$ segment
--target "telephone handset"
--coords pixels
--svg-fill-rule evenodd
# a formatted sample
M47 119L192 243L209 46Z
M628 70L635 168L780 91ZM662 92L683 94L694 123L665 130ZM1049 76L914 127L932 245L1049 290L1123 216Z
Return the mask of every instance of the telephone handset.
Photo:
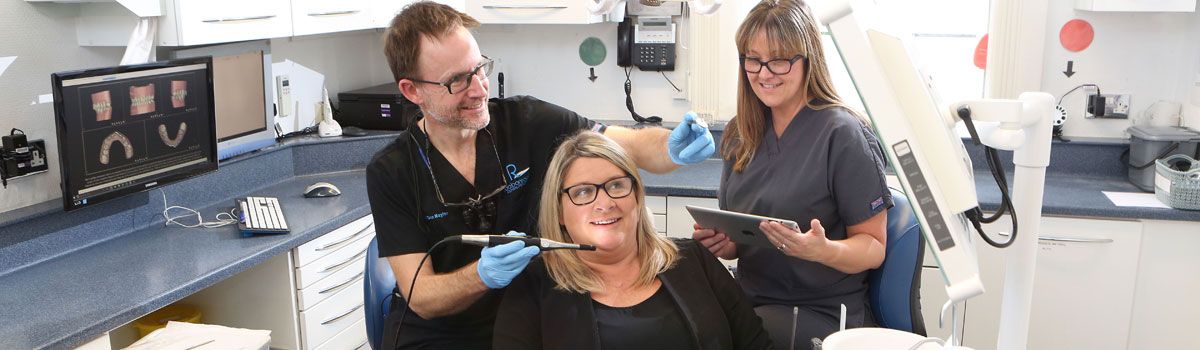
M644 71L673 71L675 64L675 25L671 20L671 16L641 16L636 19L637 23L633 23L634 19L628 16L618 25L618 65L624 67L635 66Z
M618 40L617 44L618 50L618 66L623 67L631 67L631 56L630 52L632 48L633 37L634 33L632 27L633 26L632 17L626 17L618 24Z

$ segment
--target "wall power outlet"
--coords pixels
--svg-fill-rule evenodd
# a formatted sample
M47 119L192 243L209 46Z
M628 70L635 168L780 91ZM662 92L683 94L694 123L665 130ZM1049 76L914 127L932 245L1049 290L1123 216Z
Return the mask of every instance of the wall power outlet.
M1121 119L1127 119L1130 112L1130 106L1131 94L1102 94L1098 95L1093 93L1088 95L1086 101L1085 118L1092 118Z

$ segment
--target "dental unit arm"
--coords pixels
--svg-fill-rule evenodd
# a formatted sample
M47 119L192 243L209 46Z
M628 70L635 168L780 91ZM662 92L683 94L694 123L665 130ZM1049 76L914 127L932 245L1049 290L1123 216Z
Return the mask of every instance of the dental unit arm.
M967 299L984 293L971 231L974 227L988 243L1001 247L1011 245L1005 252L1008 262L1001 318L999 349L1022 349L1026 344L1036 248L1045 178L1045 169L1049 162L1053 97L1046 93L1024 92L1017 100L983 99L955 103L944 109L937 100L932 80L918 70L903 40L911 35L894 35L895 31L862 26L881 22L866 19L868 12L845 1L832 1L817 8L821 20L828 28L871 118L889 161L912 204L930 251L938 262L949 300L942 308L942 315ZM1014 196L1009 200L1002 169L993 170L1005 199L999 210L1010 209L1014 224L1025 235L1018 235L1015 229L1008 244L996 244L983 234L979 224L981 217L971 161L954 127L959 120L966 124L974 142L997 149L1014 151ZM824 340L823 350L877 349L911 349L918 344L942 341L892 329L856 328L835 333ZM961 337L951 322L952 334L944 344L946 349L961 349ZM993 150L989 150L989 163L998 158ZM932 344L921 344L926 348L938 348Z

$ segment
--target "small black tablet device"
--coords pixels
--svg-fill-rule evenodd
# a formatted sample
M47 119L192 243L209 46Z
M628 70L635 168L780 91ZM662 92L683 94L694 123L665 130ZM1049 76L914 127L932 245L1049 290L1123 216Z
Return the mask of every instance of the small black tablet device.
M684 206L699 225L706 228L714 228L725 233L730 239L737 243L757 246L769 249L776 248L759 228L759 224L764 221L775 221L787 226L798 230L798 224L793 221L703 207L690 206Z

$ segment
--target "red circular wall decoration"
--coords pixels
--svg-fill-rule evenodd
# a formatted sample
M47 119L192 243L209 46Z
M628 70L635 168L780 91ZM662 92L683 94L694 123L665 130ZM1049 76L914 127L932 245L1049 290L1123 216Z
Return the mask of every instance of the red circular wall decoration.
M986 62L988 46L988 36L986 33L980 40L975 48L973 60L974 64L977 68L984 69L986 68Z
M1060 41L1062 46L1069 51L1074 52L1079 52L1089 47L1094 38L1094 29L1090 23L1081 19L1073 19L1064 24L1061 29L1059 35Z

